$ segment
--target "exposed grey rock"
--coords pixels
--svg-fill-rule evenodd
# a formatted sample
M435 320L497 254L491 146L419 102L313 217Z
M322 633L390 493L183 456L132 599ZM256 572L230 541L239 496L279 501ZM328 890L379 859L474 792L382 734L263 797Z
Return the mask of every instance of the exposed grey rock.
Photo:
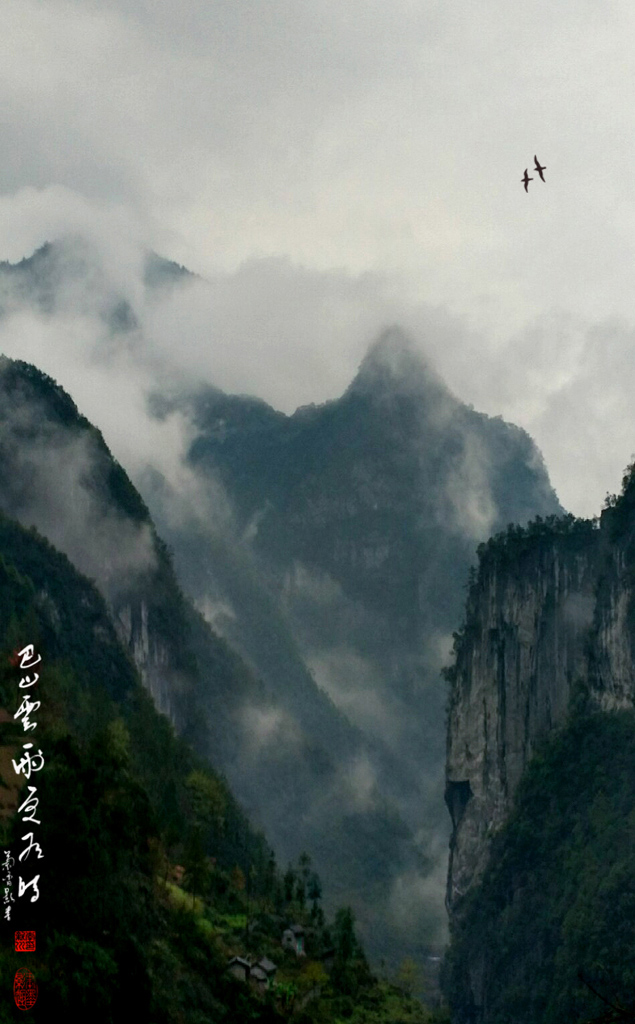
M171 653L168 646L161 638L161 634L149 629L148 622L149 617L147 603L141 600L133 604L128 602L116 611L113 608L113 619L119 640L130 653L143 682L150 693L158 710L168 717L173 726L178 729L179 721L174 705L175 683L175 672L171 665Z
M446 902L451 915L459 913L462 899L479 880L487 864L492 836L506 822L520 778L540 741L567 718L572 700L584 698L602 710L633 705L635 694L635 631L629 617L633 600L632 541L630 532L614 537L614 513L609 509L600 523L580 523L569 532L553 532L531 537L484 553L477 580L471 586L466 609L466 625L457 640L448 719L446 777L446 800L453 822Z

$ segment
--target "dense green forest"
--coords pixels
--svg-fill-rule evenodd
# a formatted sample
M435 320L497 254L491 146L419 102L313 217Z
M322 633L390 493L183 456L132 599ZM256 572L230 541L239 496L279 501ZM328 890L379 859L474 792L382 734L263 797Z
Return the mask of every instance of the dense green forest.
M226 783L156 711L127 653L120 647L103 598L45 538L0 515L0 747L2 847L17 856L26 826L16 810L27 789L10 765L26 736L15 716L21 694L14 652L32 642L42 657L37 697L35 747L43 752L46 763L37 777L39 812L35 838L42 850L38 901L15 898L12 921L4 921L0 965L6 995L0 1001L0 1020L15 1020L21 1013L13 1004L11 987L16 968L28 966L39 984L39 999L30 1013L33 1021L84 1016L100 1024L126 1017L161 1024L200 1024L204 1021L427 1022L435 1016L412 997L415 965L407 965L393 984L374 978L356 936L352 912L343 907L329 923L321 907L322 885L307 853L282 874L264 837L253 830ZM275 979L261 988L232 976L227 963L236 956L253 962L265 956L276 965ZM304 930L304 957L281 945L282 933L292 923ZM13 952L13 929L35 929L36 952Z
M605 1000L634 1010L635 965L635 714L631 709L612 712L576 713L566 728L557 731L534 758L518 790L514 813L493 842L490 861L481 885L467 896L452 934L452 945L444 966L444 988L459 1021L485 1020L490 1024L556 1024L589 1020L607 1011ZM474 1006L469 990L470 974L482 970L482 989L488 993L487 1006Z

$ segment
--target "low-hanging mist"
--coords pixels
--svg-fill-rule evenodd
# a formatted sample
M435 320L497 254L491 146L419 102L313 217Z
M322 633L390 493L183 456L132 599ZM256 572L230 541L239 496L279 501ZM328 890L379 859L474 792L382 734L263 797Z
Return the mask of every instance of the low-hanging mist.
M285 858L309 848L319 869L333 881L333 898L352 902L377 953L394 955L442 941L445 928L442 885L449 828L442 799L445 685L438 674L463 605L462 587L477 541L509 522L560 510L537 449L525 432L466 407L451 392L408 336L397 328L382 332L342 397L286 415L258 399L231 396L219 389L256 380L253 344L282 329L281 308L291 283L300 284L294 316L284 321L290 346L303 322L313 324L303 342L320 361L319 337L339 309L340 333L351 332L337 379L355 346L362 352L391 305L371 296L375 282L318 277L275 260L255 263L233 277L207 283L154 256L140 260L123 290L94 247L71 238L41 250L20 265L0 268L0 340L7 353L32 360L66 386L105 436L143 494L163 538L172 546L180 584L265 685L231 698L209 689L209 716L223 704L214 749L241 799ZM34 499L15 506L99 580L118 563L82 538L102 533L105 548L117 549L120 535L108 533L112 510L95 511L82 492L91 445L51 439L52 459L33 459L40 495L51 493L57 524L50 523ZM263 391L294 386L282 367L261 361ZM142 566L144 529L132 534ZM350 327L360 307L367 308L361 324ZM69 464L55 473L56 453ZM160 698L169 706L167 677ZM252 296L235 318L243 294ZM36 440L45 452L49 442L44 434Z

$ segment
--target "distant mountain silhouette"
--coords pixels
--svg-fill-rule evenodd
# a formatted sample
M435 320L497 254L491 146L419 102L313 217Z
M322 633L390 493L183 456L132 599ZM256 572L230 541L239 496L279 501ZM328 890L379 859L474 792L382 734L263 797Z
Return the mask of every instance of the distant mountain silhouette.
M180 579L198 603L231 609L217 624L281 700L299 715L305 729L330 751L329 738L300 696L305 669L373 743L372 774L422 841L431 871L436 841L449 829L441 799L445 738L444 722L445 686L439 675L461 617L465 580L478 543L510 522L562 511L534 442L520 428L477 412L458 401L400 330L391 328L369 350L354 380L341 398L285 416L256 398L230 396L206 387L177 403L190 415L196 434L188 459L200 478L220 483L233 503L242 569L234 572L237 547L192 527L176 528L158 491L142 488L175 554ZM250 599L246 599L245 578L250 578Z

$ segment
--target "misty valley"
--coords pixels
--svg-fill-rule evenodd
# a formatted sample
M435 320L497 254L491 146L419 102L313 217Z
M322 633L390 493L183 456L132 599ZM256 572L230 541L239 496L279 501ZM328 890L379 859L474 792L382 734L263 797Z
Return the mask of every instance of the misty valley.
M38 981L32 1019L142 1020L155 1024L258 1021L309 1024L552 1024L635 1019L635 467L626 467L620 489L591 520L566 513L551 484L541 453L526 430L460 402L405 329L389 324L369 344L355 376L338 398L283 413L257 396L231 392L179 361L154 339L169 320L186 336L189 309L206 308L206 283L182 266L143 251L128 287L97 243L71 234L51 241L17 263L0 262L0 332L16 342L0 359L0 844L20 866L27 790L10 765L33 735L15 714L21 685L16 655L30 643L41 655L35 746L46 756L38 781L39 898L7 897L0 960L4 980L24 968ZM0 1022L17 1016L4 1000Z

